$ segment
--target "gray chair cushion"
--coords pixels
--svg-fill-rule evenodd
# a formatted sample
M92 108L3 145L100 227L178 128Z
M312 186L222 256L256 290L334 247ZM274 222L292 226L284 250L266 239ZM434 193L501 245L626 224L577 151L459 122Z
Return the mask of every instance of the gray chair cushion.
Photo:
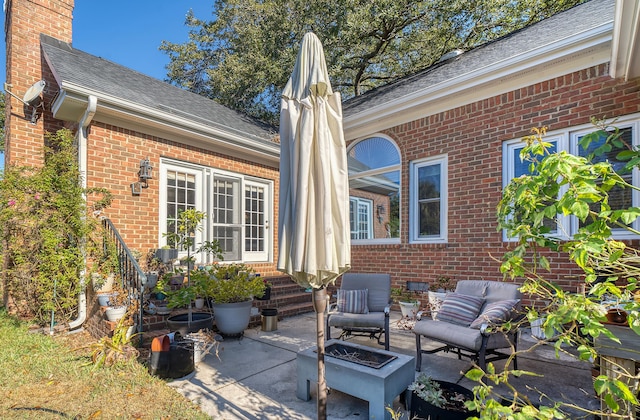
M480 330L474 329L464 326L446 322L429 319L422 319L416 323L413 330L415 334L419 334L428 338L458 347L460 347L475 351L479 351L482 344L482 335ZM487 349L496 349L510 347L509 342L503 334L496 333L491 335L487 345Z
M472 280L460 280L457 284L455 292L462 294L480 296L484 298L486 303L490 303L502 300L515 299L521 299L521 292L518 290L520 286L516 284L496 281Z
M328 320L328 325L334 327L347 328L351 327L356 328L385 328L385 316L384 312L371 312L367 314L336 313L332 313Z
M390 274L382 273L345 273L342 278L341 288L347 290L355 290L368 289L368 310L371 312L383 312L389 304L391 289L391 279Z

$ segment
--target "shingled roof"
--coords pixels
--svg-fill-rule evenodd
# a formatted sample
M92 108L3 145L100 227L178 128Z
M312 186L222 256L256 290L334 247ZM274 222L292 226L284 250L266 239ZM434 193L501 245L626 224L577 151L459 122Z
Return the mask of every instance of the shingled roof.
M448 60L436 64L424 70L345 101L343 105L343 113L346 118L368 111L376 107L383 107L390 102L396 102L413 95L417 92L435 87L442 84L467 77L487 67L519 56L524 57L561 40L577 36L597 26L614 21L614 0L591 0L517 31L468 51Z
M72 45L43 34L41 38L41 46L47 61L61 89L81 88L83 91L95 93L99 101L103 98L112 98L142 108L172 115L225 132L234 137L243 137L259 143L273 143L269 141L274 137L275 129L269 126L207 98L145 75L126 67L76 49Z

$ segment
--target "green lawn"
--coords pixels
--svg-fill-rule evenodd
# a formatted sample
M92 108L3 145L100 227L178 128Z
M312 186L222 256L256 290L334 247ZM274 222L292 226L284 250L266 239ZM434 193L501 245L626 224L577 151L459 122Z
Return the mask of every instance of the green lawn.
M89 349L83 347L95 340L83 333L51 336L29 331L26 325L15 320L0 308L0 418L29 419L209 419L197 407L159 379L148 375L146 367L136 361L109 368L104 367L95 369L90 364Z

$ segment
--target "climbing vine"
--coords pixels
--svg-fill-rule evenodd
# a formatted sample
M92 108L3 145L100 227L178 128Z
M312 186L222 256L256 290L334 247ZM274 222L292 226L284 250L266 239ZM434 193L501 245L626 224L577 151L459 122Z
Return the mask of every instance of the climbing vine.
M85 192L97 197L95 201L98 207L106 207L112 198L107 190L83 190L71 131L64 129L47 135L43 166L37 167L11 165L5 169L0 186L0 231L2 267L2 282L5 304L11 303L11 308L43 325L49 320L51 311L55 311L56 319L63 320L71 319L77 310L77 300L80 284L80 275L84 268L86 248L84 244L89 234L97 229L96 219L87 215Z

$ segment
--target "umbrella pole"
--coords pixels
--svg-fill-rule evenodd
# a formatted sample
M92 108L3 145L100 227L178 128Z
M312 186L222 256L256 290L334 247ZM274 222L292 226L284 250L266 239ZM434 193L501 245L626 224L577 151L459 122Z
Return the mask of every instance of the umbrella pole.
M313 306L316 313L317 323L317 347L318 371L317 416L318 420L326 420L326 410L327 390L325 376L325 364L324 360L325 352L325 327L324 322L327 305L327 298L326 287L318 289L314 288L312 295Z

